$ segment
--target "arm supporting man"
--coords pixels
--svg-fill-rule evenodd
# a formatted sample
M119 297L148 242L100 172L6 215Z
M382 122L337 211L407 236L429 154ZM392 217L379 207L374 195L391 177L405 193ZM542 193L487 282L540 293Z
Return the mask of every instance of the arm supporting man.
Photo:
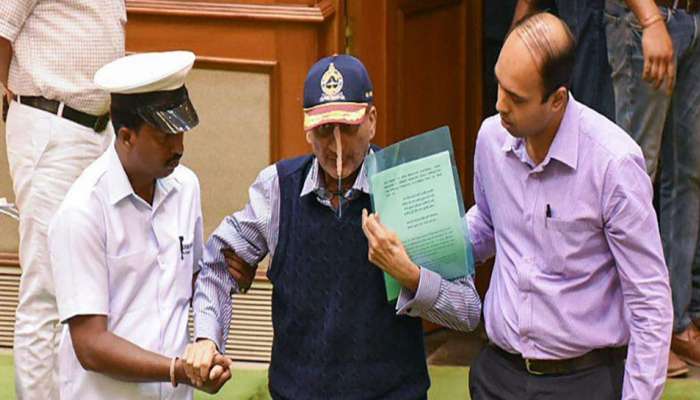
M170 373L171 359L144 349L114 334L107 329L107 317L102 315L80 315L68 320L71 337L77 357L84 369L108 375L120 380L136 382L143 382L156 381L167 382L171 380ZM218 367L212 369L209 375L210 381L200 388L209 392L216 392L230 377L230 360L221 356L214 360ZM178 383L191 384L185 373L182 360L177 359L175 366L175 378Z
M85 369L109 375L117 379L135 382L158 381L170 381L170 367L171 359L143 349L108 330L109 296L108 268L105 263L104 222L102 218L91 211L98 208L70 208L57 216L49 231L49 242L60 316L63 322L68 324L72 343L79 362ZM231 361L222 357L214 361L223 367L211 372L214 380L199 388L215 393L230 377L229 368ZM175 373L176 381L189 384L182 362L177 362Z
M280 205L271 201L271 191L278 188L277 168L273 165L263 170L249 189L249 200L244 209L225 218L213 233L205 247L199 276L196 282L193 300L196 342L189 345L184 355L185 371L190 378L196 381L204 378L211 365L216 354L223 351L232 315L231 294L240 292L249 287L254 277L257 265L268 253L271 218L271 209Z

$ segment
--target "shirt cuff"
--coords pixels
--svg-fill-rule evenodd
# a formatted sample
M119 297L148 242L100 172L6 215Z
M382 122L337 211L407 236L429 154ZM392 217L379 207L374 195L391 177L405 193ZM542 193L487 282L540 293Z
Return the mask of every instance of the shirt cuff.
M400 296L397 302L397 314L402 315L407 315L417 317L432 308L437 300L440 290L442 277L437 273L425 268L421 268L418 289L414 295L410 290L402 287Z
M213 341L216 345L218 350L222 355L225 351L225 349L222 345L223 336L221 333L221 327L219 321L213 316L205 314L199 314L195 320L195 340L200 339L208 339Z

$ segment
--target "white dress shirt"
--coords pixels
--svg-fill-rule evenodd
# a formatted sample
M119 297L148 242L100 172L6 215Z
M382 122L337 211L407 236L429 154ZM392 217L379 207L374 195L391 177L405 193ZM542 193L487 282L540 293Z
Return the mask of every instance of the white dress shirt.
M59 314L62 323L77 315L107 315L109 331L143 348L169 357L181 355L189 341L188 326L188 312L192 289L192 279L202 252L202 221L199 184L196 175L181 165L168 177L157 180L152 207L135 194L114 148L111 147L87 169L71 188L50 226L49 241ZM62 399L192 399L192 388L182 385L175 389L168 383L136 383L117 380L105 375L83 370L74 352L67 323L64 328L59 350L60 388Z

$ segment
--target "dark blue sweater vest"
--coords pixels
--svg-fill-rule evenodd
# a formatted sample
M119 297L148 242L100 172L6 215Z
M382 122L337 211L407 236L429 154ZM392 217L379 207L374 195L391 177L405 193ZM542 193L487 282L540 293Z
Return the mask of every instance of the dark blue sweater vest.
M344 207L341 219L329 208L320 204L313 193L300 198L302 186L313 160L312 155L276 163L281 193L279 240L268 276L273 285L272 312L274 336L268 386L273 398L298 400L315 399L399 399L404 400L425 399L430 383L426 366L422 327L419 319L396 315L394 305L386 300L382 271L368 261L368 245L361 228L361 212L363 208L371 209L370 197L365 193Z

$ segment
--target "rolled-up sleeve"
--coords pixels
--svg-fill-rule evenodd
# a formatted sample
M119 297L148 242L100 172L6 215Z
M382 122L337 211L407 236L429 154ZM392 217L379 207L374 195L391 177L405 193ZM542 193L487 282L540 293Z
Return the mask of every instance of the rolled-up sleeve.
M22 28L26 19L31 13L39 0L3 0L0 4L0 36L12 42L14 42Z
M673 316L667 268L664 259L657 220L652 204L653 189L646 172L643 159L641 155L625 157L610 164L605 179L603 205L606 238L616 263L625 305L630 315L628 319L630 335L623 390L623 399L661 399L666 373Z
M270 231L271 209L272 203L276 203L271 194L278 182L275 165L268 167L261 172L249 190L249 200L244 209L226 217L212 234L205 247L200 265L200 273L195 284L193 303L195 326L195 337L212 339L221 351L226 340L232 315L232 305L231 294L239 291L239 287L228 271L227 264L222 254L222 250L231 249L248 264L256 265L268 254L270 244L268 240Z
M51 267L54 279L59 318L63 322L77 315L109 315L109 276L105 258L104 223L101 212L91 212L89 208L68 208L59 211L51 223L48 234Z

